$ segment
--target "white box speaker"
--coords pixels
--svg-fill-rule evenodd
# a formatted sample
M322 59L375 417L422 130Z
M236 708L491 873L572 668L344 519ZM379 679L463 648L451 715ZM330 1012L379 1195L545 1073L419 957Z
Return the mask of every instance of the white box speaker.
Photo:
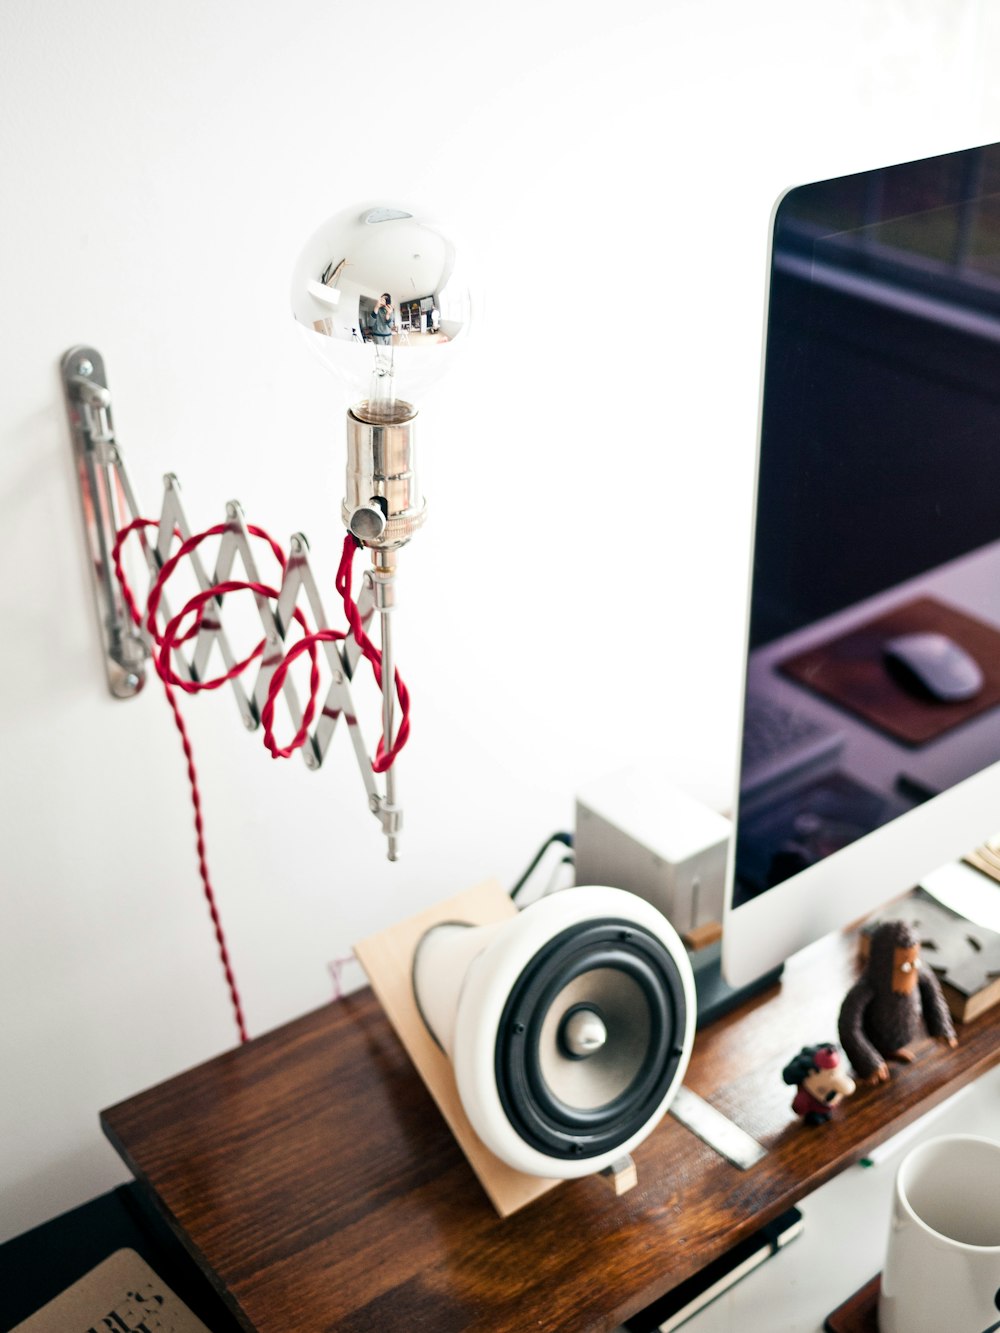
M590 783L577 794L574 845L575 878L578 884L604 884L624 889L652 903L681 933L722 920L730 821L713 809L665 782L655 768L632 768Z

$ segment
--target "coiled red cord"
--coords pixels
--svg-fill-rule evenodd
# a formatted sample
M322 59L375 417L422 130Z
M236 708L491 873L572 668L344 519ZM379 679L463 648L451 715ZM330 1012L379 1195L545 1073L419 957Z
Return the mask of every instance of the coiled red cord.
M181 560L194 552L207 538L224 534L228 525L217 525L182 541L177 551L164 563L151 587L144 616L128 583L121 561L121 549L130 534L159 526L156 520L136 518L117 533L111 556L125 603L135 624L148 630L156 647L152 660L163 686L182 743L192 799L199 871L229 992L240 1041L249 1040L244 1015L208 867L200 790L191 742L174 689L175 685L188 694L217 689L240 674L265 651L263 638L248 655L220 676L202 681L185 680L172 670L171 654L200 632L204 605L227 594L242 590L275 600L278 590L256 581L228 580L198 593L160 631L155 621L165 586ZM304 634L283 656L272 676L261 714L264 744L274 758L288 758L306 742L316 712L321 681L317 648L320 643L344 640L345 632L326 629L311 632L304 614L296 606L293 615ZM306 651L311 659L309 695L298 730L289 745L278 746L273 731L274 708L292 663ZM350 629L382 688L382 654L365 633L360 612L351 595L352 556L360 543L349 533L345 539L336 581ZM409 695L397 670L393 677L401 715L395 741L387 748L384 734L379 741L372 769L381 773L390 767L409 736ZM284 574L287 562L281 547L263 530L248 524L248 533L268 543ZM182 634L181 627L189 615L195 617L189 629Z

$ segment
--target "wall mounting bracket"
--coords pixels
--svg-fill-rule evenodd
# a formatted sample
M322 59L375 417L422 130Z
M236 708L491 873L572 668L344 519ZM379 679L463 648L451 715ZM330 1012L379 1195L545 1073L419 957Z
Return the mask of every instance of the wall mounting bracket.
M117 467L119 460L103 357L93 348L80 346L70 349L62 359L61 370L80 494L84 528L109 690L116 699L131 698L141 690L145 681L147 647L130 617L111 564L111 554L118 530L126 523L127 502Z

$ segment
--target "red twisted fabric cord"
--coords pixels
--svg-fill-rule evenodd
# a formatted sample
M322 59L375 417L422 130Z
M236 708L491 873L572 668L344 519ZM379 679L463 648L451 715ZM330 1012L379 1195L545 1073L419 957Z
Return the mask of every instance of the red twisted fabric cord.
M364 655L371 663L377 684L382 690L382 653L371 642L364 630L359 610L351 595L351 585L353 552L361 544L349 533L344 542L341 560L336 577L336 588L342 599L347 619L354 637ZM396 738L389 750L385 749L385 736L380 737L373 766L375 773L385 772L391 765L409 737L409 694L399 674L394 671L394 684L401 711L401 718Z
M208 867L199 783L188 732L174 692L169 683L163 679L165 692L181 741L186 760L192 799L199 870L234 1014L240 1041L244 1043L249 1039L239 991L233 970Z
M197 593L159 631L156 620L165 585L181 560L192 553L206 538L226 533L227 525L217 525L185 540L161 568L148 594L145 617L132 592L122 567L121 548L129 535L159 525L155 520L136 518L117 533L112 553L114 568L128 612L137 626L144 625L157 647L152 660L164 687L185 756L193 806L198 866L241 1042L249 1040L244 1015L207 863L200 789L190 739L173 687L190 693L213 690L236 678L264 652L265 640L261 640L249 654L218 677L198 682L180 677L171 666L171 654L201 630L204 605L232 592L247 591L274 601L279 591L258 581L229 580ZM284 655L273 673L261 715L264 744L274 758L288 758L305 743L316 713L320 683L317 644L344 640L344 632L331 630L310 631L304 614L296 607L293 614L304 635ZM299 728L288 746L278 746L273 733L274 706L293 662L306 651L311 659L309 696ZM382 688L382 655L365 633L359 610L350 593L353 553L360 544L350 533L345 540L336 581L350 629L372 667L378 686ZM409 734L409 694L397 670L393 678L402 716L395 741L387 750L384 735L380 739L372 769L384 773L404 746ZM268 543L283 572L287 566L283 550L264 530L248 524L248 533ZM190 616L195 617L188 631L181 633L181 625Z
M163 673L158 655L154 657L154 664L161 679L181 742L185 757L192 801L199 871L229 992L240 1041L244 1043L249 1039L239 992L232 966L207 862L200 788L189 735L171 682ZM125 577L121 562L121 546L130 532L157 525L153 520L137 519L118 532L112 554L115 571L127 606L135 624L142 626L141 613Z

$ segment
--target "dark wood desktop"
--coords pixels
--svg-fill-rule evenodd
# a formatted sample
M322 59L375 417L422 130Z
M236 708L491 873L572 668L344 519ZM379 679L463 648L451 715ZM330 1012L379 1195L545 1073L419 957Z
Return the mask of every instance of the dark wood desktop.
M242 1323L261 1333L317 1333L321 1330L451 1331L608 1330L652 1302L954 1091L1000 1062L1000 1007L960 1029L957 1051L926 1041L912 1067L896 1067L888 1087L859 1089L830 1124L812 1129L798 1122L780 1069L803 1044L836 1039L836 1014L853 974L854 940L836 935L795 957L779 984L699 1034L685 1083L764 1144L768 1156L746 1173L729 1164L669 1115L635 1153L639 1186L618 1198L599 1177L566 1182L506 1220L499 1220L369 989L346 997L102 1113L104 1131Z

